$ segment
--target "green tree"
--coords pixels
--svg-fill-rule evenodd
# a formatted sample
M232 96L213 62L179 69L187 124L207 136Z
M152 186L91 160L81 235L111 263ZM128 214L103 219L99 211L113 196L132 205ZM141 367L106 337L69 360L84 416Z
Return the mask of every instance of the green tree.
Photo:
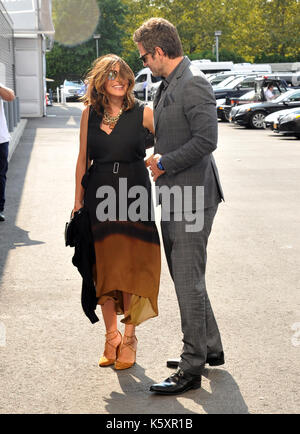
M137 49L132 38L134 32L147 18L160 16L169 20L177 27L184 49L184 53L192 58L209 58L214 61L215 30L221 30L222 34L219 40L219 60L230 60L238 63L244 61L270 62L275 61L300 61L300 0L229 0L63 0L53 0L53 15L58 40L66 38L67 28L71 30L73 40L68 40L71 47L56 42L52 51L47 54L47 75L61 82L66 76L83 77L96 56L96 46L91 33L101 33L99 44L99 55L111 52L122 55L136 73L142 66ZM95 26L91 11L97 16L94 7L88 8L89 2L97 2L100 12L100 17ZM71 18L66 15L67 4L73 4ZM74 46L74 37L81 37L81 42ZM89 25L82 25L84 17L88 17Z
M84 78L96 57L96 43L91 34L87 41L71 45L55 42L52 50L46 54L47 66L47 76L54 79L53 87L60 85L65 78L74 79ZM100 19L99 17L93 32L101 35L99 43L99 55L110 53L121 54L123 50L122 41L125 34L124 25L123 27L126 11L126 6L122 0L96 0L100 11ZM67 1L73 3L81 0L65 0L62 2L59 0L53 0L53 17L55 29L64 25L70 25L69 20L69 15L61 9L62 5ZM72 16L73 21L76 22L76 17L73 7ZM88 17L90 12L86 11ZM84 11L85 3L82 6ZM87 26L90 32L91 27ZM58 20L57 15L61 15ZM75 23L72 28L76 28Z

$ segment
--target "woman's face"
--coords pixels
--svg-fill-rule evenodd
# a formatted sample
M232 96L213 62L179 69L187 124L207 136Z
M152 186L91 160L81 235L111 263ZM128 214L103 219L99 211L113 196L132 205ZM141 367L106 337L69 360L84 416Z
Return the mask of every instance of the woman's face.
M129 86L128 80L121 78L119 74L120 69L120 65L116 64L111 70L105 83L105 89L108 95L108 96L121 97L123 98L125 96L128 89L128 84Z

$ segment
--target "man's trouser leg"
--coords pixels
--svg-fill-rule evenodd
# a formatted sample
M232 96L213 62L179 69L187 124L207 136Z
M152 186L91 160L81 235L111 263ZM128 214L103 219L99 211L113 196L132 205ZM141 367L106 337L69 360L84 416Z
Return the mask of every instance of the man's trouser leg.
M5 197L6 174L7 173L8 165L8 142L6 142L0 144L0 212L4 211Z
M161 223L164 246L170 273L173 279L180 309L182 330L183 334L183 352L181 356L181 361L179 365L183 370L196 375L201 371L206 361L207 353L219 353L223 350L219 331L207 293L205 281L205 273L207 254L206 250L208 238L211 230L212 225L218 206L204 209L204 225L202 230L198 232L187 232L186 229L187 222L183 219L180 221L162 221Z

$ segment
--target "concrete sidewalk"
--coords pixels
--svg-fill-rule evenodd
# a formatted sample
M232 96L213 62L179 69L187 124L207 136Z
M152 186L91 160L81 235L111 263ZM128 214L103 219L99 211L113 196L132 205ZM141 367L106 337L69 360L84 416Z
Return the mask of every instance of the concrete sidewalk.
M73 249L64 247L63 231L74 202L74 175L79 143L79 127L82 104L48 107L48 117L29 120L21 141L10 162L7 186L6 222L0 224L0 372L1 378L0 413L148 413L174 414L195 413L296 413L300 411L299 390L299 367L300 345L292 328L293 324L300 323L299 294L299 197L300 141L281 142L267 132L234 129L228 124L220 125L220 141L216 156L227 202L220 207L210 240L207 276L208 291L222 334L226 360L224 367L204 369L203 388L176 397L156 396L149 392L149 385L167 377L171 371L165 366L166 358L178 356L182 345L178 307L174 289L163 257L159 303L160 315L137 328L138 342L137 365L129 370L117 372L110 368L99 368L97 363L104 347L104 329L100 308L96 308L100 321L93 326L85 316L81 307L81 278L71 262Z

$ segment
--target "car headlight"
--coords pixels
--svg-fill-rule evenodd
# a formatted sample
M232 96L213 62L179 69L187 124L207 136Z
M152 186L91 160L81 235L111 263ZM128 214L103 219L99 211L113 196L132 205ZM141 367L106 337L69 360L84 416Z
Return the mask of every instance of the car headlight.
M281 123L290 122L298 118L300 118L300 114L289 114L280 119L280 121Z
M251 108L241 108L238 110L238 114L243 113L247 113L245 112L251 111Z

